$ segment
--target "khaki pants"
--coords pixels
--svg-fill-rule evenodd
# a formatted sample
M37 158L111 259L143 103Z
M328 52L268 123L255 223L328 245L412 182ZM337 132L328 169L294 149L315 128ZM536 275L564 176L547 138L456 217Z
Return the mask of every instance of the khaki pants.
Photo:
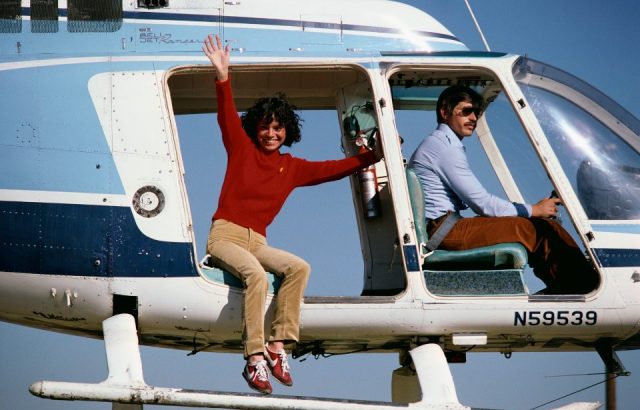
M596 288L599 282L598 274L586 259L579 247L565 229L554 220L539 218L509 217L479 217L463 218L457 222L441 243L440 248L450 250L463 250L503 243L516 242L520 243L527 249L529 258L529 265L533 268L534 274L538 277L551 289L559 293L578 294L588 293ZM430 236L442 222L437 220L429 222L427 229Z
M211 255L214 265L226 270L242 280L245 288L243 306L243 337L245 358L257 353L263 353L265 341L264 328L265 308L268 284L265 270L280 276L283 280L276 298L276 310L268 341L280 341L287 342L298 341L301 303L310 272L310 267L307 262L293 254L268 246L265 237L248 228L242 227L226 220L215 220L212 224L207 245L207 252Z

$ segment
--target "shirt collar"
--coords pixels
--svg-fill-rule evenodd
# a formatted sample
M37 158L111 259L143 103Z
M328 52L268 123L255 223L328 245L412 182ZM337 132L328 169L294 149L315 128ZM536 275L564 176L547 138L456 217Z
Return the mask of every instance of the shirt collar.
M440 123L437 127L437 130L443 132L445 136L448 140L451 145L456 146L462 147L464 150L464 144L463 146L462 142L458 136L451 129L448 125L444 123Z

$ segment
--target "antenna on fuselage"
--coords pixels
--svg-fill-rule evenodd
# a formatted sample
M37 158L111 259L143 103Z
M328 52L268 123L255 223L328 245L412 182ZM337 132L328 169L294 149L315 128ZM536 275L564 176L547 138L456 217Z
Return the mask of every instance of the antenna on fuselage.
M489 46L486 40L478 22L472 9L468 0L465 0L465 3L468 9L476 27L484 44L487 51L491 51Z

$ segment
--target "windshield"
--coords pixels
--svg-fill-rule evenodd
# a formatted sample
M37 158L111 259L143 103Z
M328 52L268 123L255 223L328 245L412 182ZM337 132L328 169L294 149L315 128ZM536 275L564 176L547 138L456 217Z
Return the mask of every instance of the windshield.
M640 121L627 111L591 86L560 70L523 57L514 67L514 75L534 112L551 146L554 150L588 217L593 220L619 220L640 219Z

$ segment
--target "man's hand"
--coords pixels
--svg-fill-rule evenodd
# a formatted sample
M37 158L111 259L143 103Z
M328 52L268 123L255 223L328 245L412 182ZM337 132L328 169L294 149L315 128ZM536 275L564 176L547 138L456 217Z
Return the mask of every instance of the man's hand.
M557 217L558 211L558 205L562 204L560 198L546 198L541 200L537 203L532 206L532 216L535 217L549 218L553 218Z
M215 43L213 38L210 34L204 41L202 49L216 70L218 81L226 81L228 78L228 71L230 56L229 47L228 43L223 49L221 41L218 35L215 35Z

